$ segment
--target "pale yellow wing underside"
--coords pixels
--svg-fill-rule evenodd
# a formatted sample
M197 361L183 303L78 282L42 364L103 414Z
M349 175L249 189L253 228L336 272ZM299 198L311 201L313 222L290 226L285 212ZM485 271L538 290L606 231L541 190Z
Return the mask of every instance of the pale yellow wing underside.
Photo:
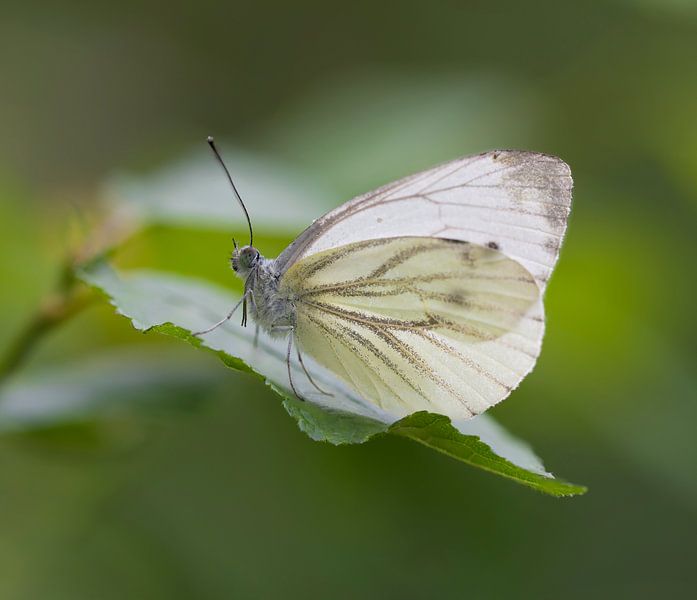
M402 237L362 241L313 254L292 265L281 279L282 291L294 298L297 315L295 334L300 348L343 379L365 398L398 417L422 409L458 418L475 416L507 397L536 363L545 326L540 291L532 275L523 266L494 249L460 241L421 237Z

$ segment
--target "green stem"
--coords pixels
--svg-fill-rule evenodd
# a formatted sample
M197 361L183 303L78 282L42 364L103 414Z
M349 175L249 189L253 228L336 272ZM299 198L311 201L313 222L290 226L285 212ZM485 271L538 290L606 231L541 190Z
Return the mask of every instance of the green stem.
M37 344L41 341L46 334L69 319L88 305L94 296L80 281L75 278L72 265L66 265L57 284L56 288L41 304L37 311L26 325L19 333L0 361L0 381L6 379L21 366Z
M0 383L16 371L22 365L38 343L52 330L69 319L84 308L98 296L75 276L76 268L111 252L136 232L143 225L126 214L119 211L108 216L102 223L65 261L54 291L45 298L37 311L11 344L4 356L0 358Z

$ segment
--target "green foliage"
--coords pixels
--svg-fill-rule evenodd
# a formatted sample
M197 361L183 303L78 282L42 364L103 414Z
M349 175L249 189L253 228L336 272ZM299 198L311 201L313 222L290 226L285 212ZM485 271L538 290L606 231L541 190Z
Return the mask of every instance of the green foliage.
M214 134L253 217L260 250L271 258L314 218L356 194L456 155L507 146L559 155L571 166L576 184L570 227L545 300L548 324L539 364L512 397L488 413L531 441L548 461L589 483L594 494L575 503L549 500L389 434L357 447L311 443L258 378L224 368L216 357L168 335L139 334L105 302L96 303L43 334L0 391L0 598L31 600L241 598L517 598L691 598L697 588L694 558L697 447L695 265L697 258L697 77L697 3L692 0L615 0L592 2L410 3L186 3L42 2L10 0L3 4L0 193L0 346L3 357L52 291L70 232L91 231L94 191L114 169L131 174L110 187L111 197L152 222L113 257L122 270L146 267L238 286L226 264L233 235L244 241L245 229L221 172L205 148L205 135ZM201 168L193 179L188 163L163 164L196 147ZM88 429L100 437L99 451L73 443ZM235 147L263 156L265 169L255 169ZM271 189L263 184L290 169L291 177ZM142 387L128 387L126 373L142 375ZM295 192L320 181L328 191ZM478 422L487 446L497 437ZM319 415L312 412L302 424L311 431Z
M241 212L231 203L224 179L214 172L215 164L196 155L148 177L114 179L107 187L108 220L78 254L76 272L79 278L103 294L140 331L157 331L213 353L228 367L258 376L282 398L283 406L310 438L337 445L363 443L378 435L394 435L411 439L463 462L555 496L583 494L586 489L553 478L528 446L511 436L485 414L466 422L453 423L441 415L417 413L395 423L393 418L359 396L310 357L305 359L314 378L331 396L320 394L311 386L297 364L292 366L294 383L305 400L301 401L289 391L285 344L260 333L257 344L254 327L244 328L231 321L200 339L190 332L203 330L229 311L238 298L225 289L199 279L157 270L130 270L123 277L108 264L106 256L120 256L134 234L147 243L164 230L175 231L183 226L204 231L245 231ZM0 432L26 432L83 423L132 409L140 414L152 404L176 406L178 398L190 396L192 388L207 389L199 370L148 358L133 362L122 358L71 363L10 382L0 393ZM324 194L299 184L297 174L244 153L231 153L249 201L254 207L255 225L262 234L285 233L269 240L277 246L323 211L319 198ZM80 311L89 299L66 264L56 295L59 302L39 317L42 328L31 327L6 368L8 374L29 352L38 338L63 322L69 314ZM285 214L273 200L283 193L289 200ZM181 259L180 245L168 247L173 257Z
M150 412L166 411L191 404L191 396L200 396L220 384L221 377L215 370L172 349L158 348L155 356L146 350L112 351L59 367L45 368L17 378L0 388L0 433L15 433L42 430L123 415L135 410L142 416Z
M419 412L408 416L391 426L389 430L391 434L403 436L457 459L490 472L506 477L537 490L556 496L571 496L585 493L587 488L555 479L547 474L542 474L521 468L496 453L476 435L464 435L453 426L446 416L424 412Z
M498 432L498 452L482 440L491 426L485 414L466 423L467 433L460 432L447 417L423 412L412 415L395 423L362 398L358 397L328 371L323 369L308 357L306 361L314 377L332 396L322 395L308 386L298 365L293 367L293 378L306 401L301 401L289 391L285 360L284 344L261 334L256 345L254 327L243 327L231 321L200 339L190 333L205 328L228 311L239 298L210 284L185 277L150 271L133 272L122 277L103 261L96 261L81 271L80 276L108 297L119 313L129 318L137 330L156 331L180 338L213 352L229 367L253 373L265 380L273 390L283 398L285 408L296 420L300 428L313 439L338 444L361 443L378 434L389 434L407 437L464 462L556 496L566 496L584 493L585 488L560 481L545 472L532 452L513 441L506 433Z

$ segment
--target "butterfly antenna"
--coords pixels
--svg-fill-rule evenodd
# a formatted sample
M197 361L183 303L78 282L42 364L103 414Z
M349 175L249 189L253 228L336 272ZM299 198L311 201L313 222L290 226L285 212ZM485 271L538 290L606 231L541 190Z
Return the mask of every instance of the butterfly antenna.
M253 247L253 233L252 226L249 214L245 205L234 183L229 171L226 166L214 142L214 138L208 135L207 142L212 150L223 169L234 192L235 196L242 208L248 224L250 237L249 245Z

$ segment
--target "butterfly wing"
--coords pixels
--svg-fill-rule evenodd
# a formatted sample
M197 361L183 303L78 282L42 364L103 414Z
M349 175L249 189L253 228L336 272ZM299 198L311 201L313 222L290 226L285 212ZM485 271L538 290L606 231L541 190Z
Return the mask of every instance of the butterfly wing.
M364 240L408 236L425 236L462 240L496 248L523 265L532 274L543 292L557 258L571 206L572 181L569 167L558 158L538 153L515 151L496 151L458 159L397 181L345 203L314 222L276 260L282 273L296 261L328 249Z
M532 275L520 264L496 250L471 243L436 238L404 237L362 241L315 253L292 264L281 280L282 292L293 298L296 309L296 338L301 349L341 377L367 399L398 417L420 410L427 410L459 418L477 415L506 397L533 367L540 350L544 322L540 291Z

